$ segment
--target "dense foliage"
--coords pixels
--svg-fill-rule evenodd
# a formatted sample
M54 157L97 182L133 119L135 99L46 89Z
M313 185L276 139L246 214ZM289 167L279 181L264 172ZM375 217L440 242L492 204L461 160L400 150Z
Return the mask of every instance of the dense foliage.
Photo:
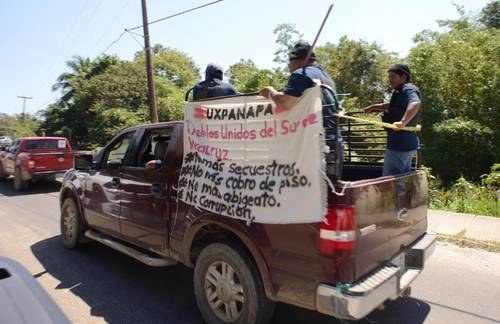
M500 113L500 106L498 100L500 92L500 31L496 28L486 28L478 26L463 16L457 21L442 21L441 25L450 29L444 33L424 31L415 37L417 45L411 50L408 60L415 73L415 81L424 95L423 126L422 139L425 149L424 162L433 168L437 175L447 182L454 180L463 175L466 179L478 180L480 174L487 172L490 166L500 159L498 117ZM437 164L446 161L450 167L460 164L464 167L450 171ZM466 124L453 121L456 119L475 122ZM442 140L441 136L455 136L457 140L451 141L450 137ZM479 147L469 146L477 143ZM457 146L451 146L452 141ZM440 127L433 127L436 123ZM458 162L455 158L462 158Z
M61 96L58 102L49 106L43 113L44 119L40 127L48 134L67 136L76 148L90 148L102 146L120 129L149 121L149 112L147 94L147 84L144 53L140 52L136 54L133 61L124 61L112 56L101 56L93 60L75 57L66 64L71 71L61 74L53 88L56 91L61 91ZM157 99L158 113L160 121L177 120L182 118L182 111L184 94L197 79L199 72L193 61L185 54L177 50L156 45L153 49L154 70Z
M443 188L442 183L435 177L431 175L431 170L428 170L429 190L429 207L433 209L446 210L457 212L468 213L479 215L484 215L500 217L500 206L499 202L500 188L500 164L495 164L491 169L491 173L483 175L480 183L474 183L469 181L462 177L458 179L450 186Z
M426 157L425 161L432 166L434 173L438 175L446 185L463 176L469 179L479 179L482 174L491 167L494 158L493 135L493 131L487 127L482 125L476 121L466 120L461 117L457 117L434 124L430 132L432 140L432 144L427 145L425 151Z

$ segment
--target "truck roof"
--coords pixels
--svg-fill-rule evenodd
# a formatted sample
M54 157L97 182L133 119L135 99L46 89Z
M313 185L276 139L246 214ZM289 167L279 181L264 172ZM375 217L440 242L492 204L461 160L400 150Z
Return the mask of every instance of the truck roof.
M22 140L56 140L67 140L67 138L63 137L41 136L31 136L29 137L23 137L19 139Z

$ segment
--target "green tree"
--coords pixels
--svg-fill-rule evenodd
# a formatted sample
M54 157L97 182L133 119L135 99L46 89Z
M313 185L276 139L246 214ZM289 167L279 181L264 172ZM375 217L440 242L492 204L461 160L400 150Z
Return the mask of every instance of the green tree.
M425 160L444 183L449 184L462 176L468 179L478 180L482 174L487 173L491 165L494 158L493 141L493 131L475 121L465 119L461 117L458 117L437 123L431 127L432 140L432 144L426 145Z
M103 145L119 129L139 123L146 123L149 119L149 111L147 101L147 83L145 67L145 57L143 52L137 52L133 61L122 61L112 56L101 56L94 59L85 59L77 56L67 63L70 71L61 74L53 88L55 92L61 90L61 98L57 103L49 106L42 114L44 121L41 126L47 133L67 136L76 148L85 148ZM183 118L183 105L184 93L194 84L198 77L199 71L192 59L182 52L156 44L153 48L153 62L159 117L161 121L166 121Z
M294 24L285 23L277 25L273 31L273 34L277 35L276 43L278 46L278 50L274 54L275 56L273 60L274 62L282 64L285 66L288 62L288 54L295 44L303 38L303 36L296 28Z
M500 1L498 0L494 0L490 2L482 9L479 21L483 24L488 28L496 28L496 29L500 28Z
M147 83L145 70L138 62L121 61L110 67L104 72L91 78L82 84L80 91L82 99L79 103L86 106L85 132L86 136L77 141L86 146L103 145L109 140L114 131L134 124L147 122L148 118L147 91ZM122 113L129 118L129 122L125 119L119 118L118 113ZM73 114L78 113L77 111L69 112Z
M0 135L6 135L14 138L28 136L32 136L43 135L39 130L40 120L36 116L28 114L20 114L12 116L6 114L0 113Z
M110 65L116 64L118 58L114 56L103 55L92 61L88 58L83 58L80 56L74 56L72 60L68 61L65 65L72 71L61 74L57 79L57 81L52 88L55 91L61 90L62 94L60 100L63 103L68 104L73 102L75 94L80 84L94 76L104 72Z
M286 80L286 74L279 69L272 70L266 69L259 69L252 60L246 60L242 59L237 63L231 65L227 73L231 84L233 84L238 91L242 93L249 93L256 92L266 86L270 85L277 88L283 87Z
M49 135L59 135L68 137L75 148L85 147L93 142L89 137L89 125L95 122L95 113L92 108L93 99L85 89L90 81L97 76L103 74L111 67L115 65L119 62L118 58L114 56L102 55L93 60L76 56L66 64L71 71L62 73L57 79L56 83L53 87L53 91L61 91L61 96L56 104L49 105L41 114L44 118L39 128Z
M157 101L159 120L163 121L178 120L183 118L184 95L196 82L199 77L199 69L191 58L186 54L178 50L171 48L166 48L161 45L157 44L153 47L153 61L155 80L155 86L157 97ZM137 52L134 61L145 67L145 57L144 52Z
M318 47L316 51L318 60L335 81L338 93L350 94L344 102L343 106L348 109L358 109L373 103L381 102L390 91L387 79L387 69L398 60L397 54L384 51L380 45L360 40L351 40L344 36L342 36L337 44L328 43L324 46Z
M459 11L463 16L459 19L454 21L440 21L441 26L449 28L444 32L436 32L425 30L415 37L416 45L410 52L408 60L414 73L414 80L423 92L423 122L422 141L426 150L424 157L424 163L441 160L448 161L454 157L446 155L450 146L438 146L432 125L446 120L460 117L465 120L475 121L478 128L492 131L492 136L483 139L494 154L480 150L475 150L468 152L474 155L460 161L460 163L472 163L477 159L482 162L482 173L487 173L489 168L500 156L498 139L499 129L497 124L500 113L500 106L498 102L500 91L500 30L491 28L487 29L479 28L469 19L464 16L463 11ZM479 171L463 175L477 177L469 180L477 180ZM431 164L430 165L440 176L441 171ZM431 152L435 152L437 156L433 157Z
M344 101L344 108L359 108L382 100L388 93L390 89L387 80L387 68L399 60L397 55L383 50L379 44L352 40L343 35L337 44L328 43L323 46L317 46L315 50L319 63L332 77L339 93L348 93L349 95ZM280 24L272 32L277 35L276 43L279 49L275 52L274 62L284 64L288 63L288 54L296 42L302 39L302 35L293 24ZM246 77L241 77L233 81L247 84L246 79L255 78L255 71L259 69L250 62L240 61L239 69L243 64L245 73L235 73L239 75L246 75ZM283 85L289 72L281 67L273 71L280 76L272 77Z

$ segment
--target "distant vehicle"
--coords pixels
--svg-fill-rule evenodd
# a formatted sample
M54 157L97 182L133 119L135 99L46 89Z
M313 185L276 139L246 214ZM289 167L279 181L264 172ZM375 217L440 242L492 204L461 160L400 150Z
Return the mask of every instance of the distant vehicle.
M4 148L9 147L12 143L12 139L10 137L6 136L0 136L0 148Z
M54 180L58 177L62 177L66 171L74 167L74 155L69 141L63 137L25 137L14 140L7 151L0 151L0 178L5 178L9 176L14 176L14 187L16 191L27 189L30 183L42 179Z

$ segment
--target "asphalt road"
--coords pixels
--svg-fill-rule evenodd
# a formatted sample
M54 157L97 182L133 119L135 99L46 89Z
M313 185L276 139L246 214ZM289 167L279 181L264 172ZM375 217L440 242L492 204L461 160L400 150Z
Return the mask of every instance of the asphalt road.
M12 258L23 264L61 308L73 323L202 323L193 295L192 270L181 265L165 268L151 268L97 243L93 243L78 251L64 249L59 238L58 183L40 183L23 193L14 193L11 181L0 182L0 255ZM500 255L479 250L461 248L451 245L439 243L424 272L413 285L412 297L403 298L387 303L384 310L377 310L358 323L500 323ZM339 323L331 318L314 312L278 303L273 323Z

